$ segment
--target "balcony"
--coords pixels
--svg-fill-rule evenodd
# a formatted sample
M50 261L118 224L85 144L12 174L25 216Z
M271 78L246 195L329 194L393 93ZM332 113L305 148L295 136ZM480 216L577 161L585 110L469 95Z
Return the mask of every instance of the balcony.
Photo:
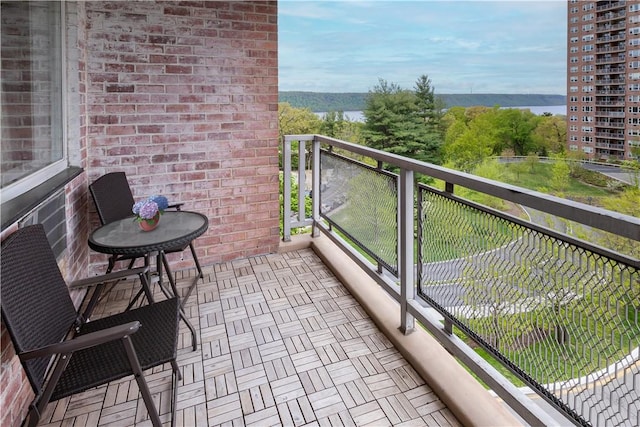
M319 135L286 135L283 153L284 177L291 176L292 145L297 142L298 165L312 164L311 172L297 171L299 207L287 202L293 183L284 179L284 229L285 241L295 227L311 227L313 237L327 238L343 250L336 257L350 258L398 304L400 330L408 334L425 329L481 379L521 417L531 424L637 425L639 410L638 357L640 306L640 262L637 258L640 238L640 219L431 165ZM531 389L567 418L562 421L548 419L550 410L541 411L533 400L499 374L469 347L473 343L494 356ZM464 196L472 191L485 196L484 201L504 206L499 210L472 201ZM311 193L313 206L310 219L304 213L305 192ZM417 177L430 177L443 183L437 187L416 182ZM578 239L575 235L589 235L597 244ZM393 174L382 168L383 164L395 170ZM612 246L600 246L607 240Z
M204 268L204 275L185 307L188 318L195 327L199 345L195 352L191 346L191 331L181 323L178 361L183 377L179 385L176 421L177 426L254 425L393 425L408 422L417 425L459 426L470 423L511 425L518 422L456 362L434 339L423 332L404 337L389 314L399 310L356 266L336 258L338 252L328 239L318 239L313 243L303 237L294 244L284 244L280 253L233 261ZM149 423L144 405L138 397L136 382L130 378L49 404L40 425L145 425ZM162 422L169 426L171 367L147 374L147 379L158 406ZM137 281L120 285L98 306L95 317L121 312L139 288ZM178 289L183 296L197 273L195 269L178 272ZM164 298L156 286L157 299Z
M191 350L190 331L182 324L178 362L182 372L176 423L180 425L285 425L322 424L514 425L513 411L532 426L587 422L596 425L633 425L637 423L638 363L638 306L627 303L640 301L640 263L635 258L579 240L565 233L581 224L614 234L636 248L640 237L640 219L614 213L324 137L309 135L286 137L283 153L285 176L291 176L291 141L299 141L298 164L307 165L306 154L311 153L312 172L297 171L301 202L308 187L313 194L313 218L290 213L291 181L284 180L284 240L281 252L204 267L205 275L185 309L198 333L198 351ZM133 381L119 381L49 405L41 424L144 425L148 422ZM569 325L554 332L565 339L564 345L540 341L534 360L546 351L558 354L557 365L531 364L503 349L520 346L547 333L541 324L535 333L513 336L535 318L528 315L552 306L554 300L568 318L579 318L588 326L585 338ZM526 207L530 215L552 214L575 222L556 221L567 229L558 232L454 195L464 187ZM551 404L542 409L523 390L512 385L452 331L456 327L498 357ZM164 423L169 421L170 369L153 372L148 377ZM123 309L137 288L136 282L123 285L99 306L98 316ZM445 192L413 182L418 173L446 181ZM450 354L462 362L497 393L510 412L475 381ZM177 272L178 288L185 291L196 271ZM313 226L311 235L291 236L292 227ZM493 322L508 314L521 316L517 325ZM381 170L383 162L399 168L398 175ZM562 358L568 345L579 357ZM583 405L598 411L578 412ZM357 221L347 220L355 212Z

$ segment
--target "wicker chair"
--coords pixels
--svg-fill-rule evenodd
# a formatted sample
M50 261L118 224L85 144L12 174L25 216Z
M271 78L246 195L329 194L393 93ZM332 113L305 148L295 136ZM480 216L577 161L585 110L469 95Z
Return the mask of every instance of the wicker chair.
M2 242L0 286L2 317L20 360L36 396L30 408L26 425L36 425L48 403L130 375L135 377L153 426L161 426L160 418L142 371L170 362L173 369L171 420L173 426L177 387L180 373L176 362L179 312L179 300L173 298L111 316L86 322L77 312L48 242L42 225L38 224L18 230ZM133 274L146 281L146 267L83 280L70 284L72 288L83 287Z
M133 216L132 209L134 200L125 172L111 172L100 177L88 186L102 225L118 220ZM163 264L172 288L176 289L174 279L166 255L167 253L182 252L189 247L198 272L198 277L202 278L203 274L193 243L193 242L166 250L159 257L157 261L159 279L162 283L162 268ZM116 262L128 260L131 269L137 257L114 255L109 258L107 273L109 273L114 269ZM182 203L169 205L169 209L180 210Z

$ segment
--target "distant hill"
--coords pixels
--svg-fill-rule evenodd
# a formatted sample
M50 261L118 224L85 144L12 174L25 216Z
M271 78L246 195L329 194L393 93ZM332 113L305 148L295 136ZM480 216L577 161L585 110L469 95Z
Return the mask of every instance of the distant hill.
M491 107L497 105L501 107L566 105L566 95L528 94L435 94L443 99L447 108L458 106L466 107L473 106L487 106ZM360 111L364 109L368 93L332 93L314 92L287 91L279 93L279 102L285 102L296 108L308 108L315 112L338 111Z

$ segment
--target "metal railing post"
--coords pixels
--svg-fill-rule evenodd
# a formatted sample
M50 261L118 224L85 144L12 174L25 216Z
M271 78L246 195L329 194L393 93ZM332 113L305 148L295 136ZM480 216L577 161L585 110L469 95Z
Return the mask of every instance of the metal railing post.
M409 301L415 299L414 266L414 176L413 171L405 169L401 169L399 178L398 207L399 234L398 238L399 250L399 269L401 293L401 323L400 330L405 334L410 333L415 327L415 320L408 310Z
M283 168L283 241L287 242L291 241L291 184L290 180L291 174L291 140L285 137L283 143L283 154L282 158Z
M305 195L306 183L306 141L299 141L298 146L298 172L297 170L298 178L298 222L304 222L306 216L305 205L305 201L306 193Z
M313 221L312 228L312 237L319 237L319 232L316 226L316 222L320 220L320 211L321 191L320 193L321 183L320 143L315 137L312 141L312 217Z

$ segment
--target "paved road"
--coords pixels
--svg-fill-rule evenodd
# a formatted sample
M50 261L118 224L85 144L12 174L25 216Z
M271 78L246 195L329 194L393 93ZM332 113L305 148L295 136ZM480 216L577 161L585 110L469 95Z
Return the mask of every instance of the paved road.
M632 186L634 182L640 187L640 182L636 179L631 171L623 169L618 166L613 166L598 164L584 163L583 166L586 169L598 172L615 179L623 182Z

